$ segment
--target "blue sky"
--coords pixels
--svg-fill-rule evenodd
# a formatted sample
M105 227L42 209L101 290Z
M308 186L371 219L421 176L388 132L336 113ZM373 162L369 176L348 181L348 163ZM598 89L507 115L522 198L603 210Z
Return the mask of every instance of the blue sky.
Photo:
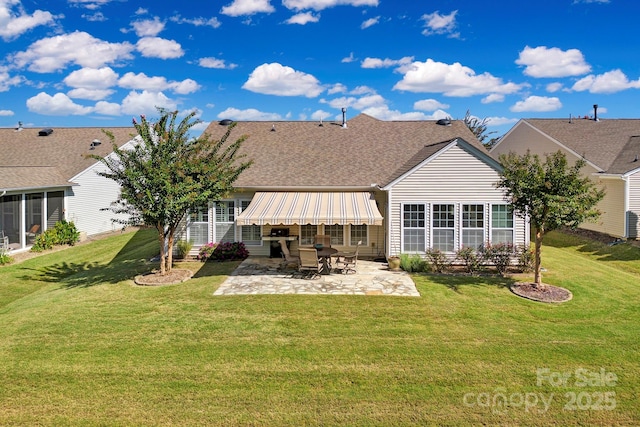
M196 112L204 127L209 122L227 118L235 120L341 120L341 108L347 107L347 119L362 112L383 120L425 120L446 117L463 118L468 109L476 117L489 119L489 130L501 136L520 118L590 116L596 103L599 118L640 118L640 54L636 25L640 7L638 0L437 1L403 0L243 0L171 2L146 2L130 0L0 0L0 36L2 43L0 66L0 127L30 126L128 126L140 114L157 117L156 106Z

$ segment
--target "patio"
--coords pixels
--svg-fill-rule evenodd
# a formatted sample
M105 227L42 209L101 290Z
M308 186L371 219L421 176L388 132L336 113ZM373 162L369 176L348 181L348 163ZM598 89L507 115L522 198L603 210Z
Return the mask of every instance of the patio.
M333 273L329 275L322 275L314 279L305 279L297 270L278 270L280 259L264 257L249 257L241 263L238 267L220 286L213 295L291 294L358 295L379 295L420 297L420 295L409 275L403 271L389 271L386 263L362 260L358 260L357 273L353 274L347 274Z

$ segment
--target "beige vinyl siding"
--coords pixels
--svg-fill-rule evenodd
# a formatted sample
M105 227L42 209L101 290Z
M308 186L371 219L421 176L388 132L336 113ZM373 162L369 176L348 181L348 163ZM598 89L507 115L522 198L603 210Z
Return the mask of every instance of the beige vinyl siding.
M505 204L503 193L494 187L499 178L499 173L490 166L459 146L452 146L416 169L394 185L390 190L390 243L389 254L397 254L402 252L402 210L404 204L426 204L427 233L430 232L431 204L455 204L457 222L459 223L461 204L485 204L485 238L489 238L490 214L490 204ZM514 242L518 244L527 242L527 231L525 221L515 216ZM454 244L458 247L460 234L456 232Z
M628 177L629 182L628 191L629 191L628 198L628 210L627 214L628 222L628 238L638 239L640 236L640 172L636 172L636 173Z
M625 180L613 178L603 179L592 178L600 188L605 189L605 195L603 199L596 207L602 213L595 222L586 222L580 225L581 228L606 234L617 237L623 237L625 233Z

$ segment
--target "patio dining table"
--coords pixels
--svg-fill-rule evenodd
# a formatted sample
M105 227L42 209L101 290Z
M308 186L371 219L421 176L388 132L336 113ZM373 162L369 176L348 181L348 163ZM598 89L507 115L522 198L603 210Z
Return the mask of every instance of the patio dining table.
M317 250L318 259L321 263L320 274L329 275L331 271L331 256L339 252L338 250L330 247L325 247Z

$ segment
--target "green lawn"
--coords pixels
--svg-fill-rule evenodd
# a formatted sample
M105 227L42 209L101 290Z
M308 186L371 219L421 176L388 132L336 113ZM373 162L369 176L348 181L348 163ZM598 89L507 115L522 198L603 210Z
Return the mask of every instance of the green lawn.
M640 249L625 245L603 246L556 234L549 235L543 250L544 281L571 289L574 299L562 305L546 305L521 299L508 292L508 279L415 275L421 298L370 296L260 296L216 297L212 294L237 263L187 264L198 271L187 283L163 287L136 287L130 278L152 267L147 261L157 250L152 230L121 235L42 256L0 270L0 425L116 425L378 425L385 426L404 425L640 425Z

